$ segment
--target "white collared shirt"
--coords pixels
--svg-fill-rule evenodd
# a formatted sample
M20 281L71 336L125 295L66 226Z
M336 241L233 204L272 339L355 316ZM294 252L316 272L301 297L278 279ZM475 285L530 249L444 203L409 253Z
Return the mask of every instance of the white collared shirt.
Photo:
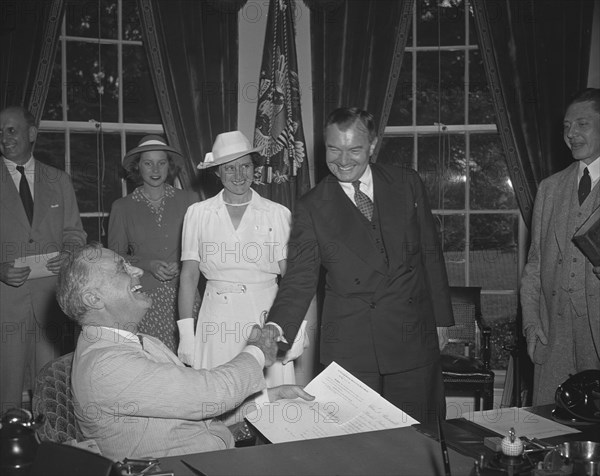
M371 169L369 164L363 174L359 179L360 181L360 190L364 193L374 202L374 197L373 178ZM340 185L345 194L349 197L352 202L356 205L355 198L354 200L355 191L354 187L351 182L339 182Z
M32 197L32 199L35 199L34 192L35 162L32 155L24 165L25 175L28 182ZM1 156L7 168L16 187L18 192L20 187L21 174L16 168L18 164L15 163L3 156Z
M595 185L597 185L600 179L600 155L591 164L587 165L582 161L579 161L579 167L577 179L577 184L583 175L583 170L587 167L590 175L591 181L591 189L593 189Z

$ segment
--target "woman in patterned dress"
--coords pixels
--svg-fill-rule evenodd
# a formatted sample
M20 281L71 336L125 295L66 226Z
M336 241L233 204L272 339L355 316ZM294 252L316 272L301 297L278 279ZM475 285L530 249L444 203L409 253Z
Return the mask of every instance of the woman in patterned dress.
M123 166L132 180L139 185L131 194L114 202L112 208L109 221L108 247L123 256L135 266L144 270L141 282L144 292L153 298L151 308L139 326L139 332L157 337L173 351L177 351L176 307L180 268L181 232L186 209L198 199L194 192L180 190L168 184L166 180L176 176L183 162L182 154L168 146L162 137L153 135L143 137L138 146L127 153L123 160Z
M250 330L270 308L278 290L277 277L285 272L285 254L289 236L291 216L290 211L284 206L264 198L250 188L254 175L252 155L256 150L239 130L218 135L212 150L198 168L214 167L224 187L216 196L191 206L185 216L182 241L182 278L179 294L179 316L180 344L178 353L181 360L197 368L209 369L227 362L236 356L245 346ZM299 338L283 361L278 361L265 372L268 387L295 383L293 359L302 353L306 332L299 332ZM193 295L201 272L207 280L197 323L194 329Z

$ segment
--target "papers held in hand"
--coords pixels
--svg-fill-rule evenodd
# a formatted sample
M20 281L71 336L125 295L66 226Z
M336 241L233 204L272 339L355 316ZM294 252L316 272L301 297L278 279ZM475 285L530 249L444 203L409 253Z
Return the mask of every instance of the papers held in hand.
M31 270L27 279L29 280L56 275L54 273L47 269L47 262L59 254L59 251L45 254L33 255L22 257L15 259L14 265L16 268L25 267L29 267Z
M591 214L573 236L572 240L580 249L583 253L594 266L600 266L600 206Z
M305 387L306 391L315 396L315 401L305 401L300 399L284 400L264 404L246 416L247 420L255 426L266 438L275 443L326 437L409 426L419 422L386 400L373 390L337 364L333 362Z

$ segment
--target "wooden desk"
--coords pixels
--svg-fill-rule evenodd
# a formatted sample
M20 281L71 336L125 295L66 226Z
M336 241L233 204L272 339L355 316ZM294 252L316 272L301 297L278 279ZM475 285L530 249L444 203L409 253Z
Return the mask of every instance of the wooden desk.
M404 428L277 444L272 444L159 459L161 469L173 471L176 476L195 476L202 473L207 476L228 475L256 476L305 475L365 475L440 476L445 473L439 443L426 435L414 427ZM460 419L444 422L444 430L449 447L450 464L453 476L469 476L473 468L474 457L488 450L483 447L483 436L494 435L493 432ZM546 441L556 443L568 440L585 440L600 441L600 425L577 427L582 433L551 438ZM550 419L553 404L541 407L525 409ZM184 465L183 460L200 471L196 473ZM452 449L450 445L462 449L460 453ZM430 434L436 434L436 430L430 430Z
M207 476L226 475L260 475L264 476L299 475L383 475L432 476L445 474L439 443L411 427L286 443L263 445L175 457L161 458L161 469L174 471L177 476L192 476L203 473ZM453 476L468 476L473 467L473 459L449 449L450 463ZM202 473L195 473L181 462L183 460L196 468Z

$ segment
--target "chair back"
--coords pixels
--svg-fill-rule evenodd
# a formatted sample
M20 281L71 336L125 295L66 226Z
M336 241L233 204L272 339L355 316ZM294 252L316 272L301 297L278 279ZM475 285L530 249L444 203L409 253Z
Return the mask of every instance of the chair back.
M450 287L452 307L455 322L454 326L448 328L448 344L442 353L454 354L477 358L481 358L481 296L481 287Z
M60 357L46 364L37 375L34 387L32 409L35 416L44 415L45 419L38 429L37 434L41 441L61 443L74 439L78 441L84 440L76 419L74 409L74 400L71 385L71 371L73 359L73 351Z

